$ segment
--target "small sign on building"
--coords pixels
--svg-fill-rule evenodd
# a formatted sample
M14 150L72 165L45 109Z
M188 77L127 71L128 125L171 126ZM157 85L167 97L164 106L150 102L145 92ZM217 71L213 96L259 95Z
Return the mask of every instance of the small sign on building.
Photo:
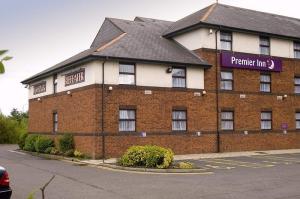
M74 71L65 75L65 86L68 86L80 83L85 81L85 70L86 69L82 68L76 71Z
M38 83L34 85L33 86L34 90L33 94L35 95L46 92L46 81L44 81L39 83Z

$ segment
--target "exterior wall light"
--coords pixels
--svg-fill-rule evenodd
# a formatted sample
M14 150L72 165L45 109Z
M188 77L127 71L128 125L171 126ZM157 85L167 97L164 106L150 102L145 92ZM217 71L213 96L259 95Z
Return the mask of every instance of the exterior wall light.
M67 91L67 95L68 95L72 96L71 91Z
M204 90L202 92L203 97L204 96L208 93Z
M248 135L249 134L248 131L244 131L244 135Z
M198 132L196 132L196 136L200 137L202 134L200 131Z
M111 91L113 90L113 87L111 86L109 86L108 90Z
M168 67L166 71L168 73L172 73L173 69L172 67Z
M141 137L147 137L147 133L145 132L141 132Z
M41 102L41 98L37 98L37 101Z
M284 96L283 94L283 99L287 99L288 95L286 93Z

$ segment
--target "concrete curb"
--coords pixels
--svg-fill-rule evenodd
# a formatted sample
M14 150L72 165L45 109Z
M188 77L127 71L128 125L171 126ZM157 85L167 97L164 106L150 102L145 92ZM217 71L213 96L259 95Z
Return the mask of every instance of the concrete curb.
M207 169L202 168L188 169L165 169L145 168L125 167L117 165L103 163L93 164L85 160L80 160L76 158L72 158L56 155L48 154L44 154L35 152L31 152L22 150L16 150L18 151L29 154L33 156L44 158L46 159L57 160L65 161L74 163L77 165L84 165L95 166L101 168L108 168L113 170L117 170L133 172L148 173L153 173L160 174L158 173L165 174L169 173L172 174L180 174L178 173L185 174L198 174L209 173L211 172Z

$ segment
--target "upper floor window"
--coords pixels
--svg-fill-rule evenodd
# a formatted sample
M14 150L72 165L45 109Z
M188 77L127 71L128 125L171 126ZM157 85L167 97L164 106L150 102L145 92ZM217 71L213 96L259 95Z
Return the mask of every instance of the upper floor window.
M119 110L119 131L122 132L133 132L135 131L136 123L136 111L131 109L121 109L123 110Z
M300 129L300 112L296 112L295 115L296 125L296 129Z
M57 132L58 130L58 113L57 112L53 112L53 132Z
M186 86L186 68L184 68L174 67L172 71L172 86L175 88L185 88Z
M271 75L269 74L261 74L260 77L260 91L263 92L271 92Z
M57 75L56 73L53 77L53 92L54 94L57 93L57 86L58 82Z
M173 110L172 115L172 130L175 131L186 131L187 129L187 114L186 110Z
M221 114L221 129L224 130L233 130L234 128L234 112L232 111L222 111Z
M295 77L294 80L295 93L298 94L300 94L300 77Z
M227 50L231 51L232 49L232 33L230 32L222 32L221 30L220 35L221 49L223 50Z
M294 58L300 58L300 42L294 42Z
M221 76L220 89L223 90L233 90L233 72L229 71L221 71Z
M267 37L260 37L260 54L265 55L270 55L270 39Z
M264 111L262 112L261 113L261 130L271 130L272 128L272 112L270 111Z
M121 63L119 65L119 84L131 85L135 85L135 64Z

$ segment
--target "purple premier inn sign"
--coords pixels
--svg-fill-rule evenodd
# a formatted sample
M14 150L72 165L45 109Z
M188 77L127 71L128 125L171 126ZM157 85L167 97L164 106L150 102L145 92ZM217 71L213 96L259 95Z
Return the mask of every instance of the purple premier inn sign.
M282 60L277 58L275 58L268 56L262 56L242 53L222 52L221 57L221 66L224 67L233 68L244 69L257 70L275 72L281 72L282 70Z

